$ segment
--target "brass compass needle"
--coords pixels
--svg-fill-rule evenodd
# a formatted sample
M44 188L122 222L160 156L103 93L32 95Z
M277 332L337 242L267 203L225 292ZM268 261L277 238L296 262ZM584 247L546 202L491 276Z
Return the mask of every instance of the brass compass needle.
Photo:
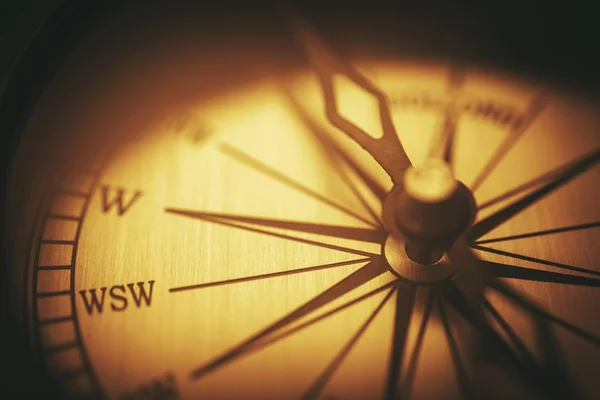
M329 122L339 129L356 142L371 155L388 174L394 183L402 182L404 173L411 165L394 127L391 116L388 99L384 93L354 67L345 61L328 46L320 35L296 12L288 5L285 12L294 35L299 43L306 56L320 83L324 100L325 112ZM383 133L380 138L376 138L371 135L339 113L336 95L334 91L333 79L335 75L341 75L347 78L364 90L376 98L379 110L379 117Z
M452 170L453 162L453 156L456 132L459 118L459 113L456 104L457 92L463 87L466 77L466 72L463 68L455 67L450 69L448 80L448 86L449 104L446 105L441 126L434 139L429 153L431 158L441 158Z

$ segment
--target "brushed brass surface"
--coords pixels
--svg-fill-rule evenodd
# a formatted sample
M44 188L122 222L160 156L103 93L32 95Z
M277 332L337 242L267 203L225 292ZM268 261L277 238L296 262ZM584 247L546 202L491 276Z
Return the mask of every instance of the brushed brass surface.
M171 59L156 56L171 45L166 41L155 49L145 49L109 69L104 81L93 82L76 96L68 95L83 82L91 62L83 52L64 68L29 122L20 153L22 170L32 169L31 187L49 187L39 231L32 240L28 310L31 321L31 331L41 350L50 375L63 376L66 391L90 394L99 389L110 398L123 398L157 379L177 386L178 398L335 399L378 399L400 394L417 399L466 398L483 372L456 360L467 359L478 334L449 302L433 295L437 288L400 279L385 262L386 231L381 221L383 195L392 188L391 179L372 157L326 120L321 92L313 72L303 69L273 73L254 54L247 57L254 71L244 85L217 85L227 80L227 52L214 50L212 59L195 55L185 46L170 51ZM478 238L472 246L481 259L497 264L495 270L513 288L546 311L559 351L561 377L571 378L584 398L596 398L600 353L600 307L597 281L600 231L600 168L596 165ZM600 148L600 114L595 106L546 87L468 67L457 103L479 100L512 107L525 120L529 108L543 93L546 106L522 129L465 108L457 122L452 161L456 178L468 186L476 182L477 223L545 184L548 180L496 201L515 188ZM409 99L446 98L449 66L443 63L355 58L350 60L389 96L394 126L412 164L423 163L444 121L444 110ZM485 296L538 360L552 366L530 313L490 288ZM369 133L380 130L376 102L342 79L335 88L346 117ZM531 398L505 367L491 365L485 383L498 398ZM478 178L487 163L512 137L517 139L485 179ZM85 306L93 288L100 296L105 287L103 311ZM76 326L46 321L75 314ZM376 189L344 160L345 155L354 161ZM139 283L151 294L151 302L139 297ZM47 147L35 140L50 131ZM41 160L31 167L25 162L35 156ZM588 223L587 229L560 229ZM121 205L111 204L122 189ZM559 229L554 233L526 236L531 233ZM127 309L124 304L114 293L128 297ZM403 350L398 367L389 367ZM78 346L57 348L75 341Z

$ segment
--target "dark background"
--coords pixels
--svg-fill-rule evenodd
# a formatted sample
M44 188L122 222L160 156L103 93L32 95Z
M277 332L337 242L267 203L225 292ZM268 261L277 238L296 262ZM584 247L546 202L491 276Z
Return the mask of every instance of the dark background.
M421 52L423 48L434 48L439 55L497 66L577 91L593 99L600 96L600 19L593 6L581 1L553 1L507 0L482 2L450 1L371 1L367 2L313 1L301 2L305 12L322 32L333 42L342 43L364 38L380 43L379 50ZM5 189L25 110L31 105L62 58L76 42L80 32L91 28L106 15L123 6L111 1L94 2L81 0L62 9L52 18L40 18L49 3L31 0L5 0L0 3L0 75L1 80L0 133L1 187ZM29 362L21 333L15 332L10 308L6 298L8 280L4 278L12 266L10 256L11 233L3 229L3 247L2 296L0 327L0 399L21 398L51 398L39 375ZM274 1L234 2L221 0L213 4L205 3L197 7L199 23L205 23L207 27L218 24L221 16L233 13L244 16L250 21L273 12ZM12 34L15 30L24 29L28 18L39 18L42 27L26 46L14 39ZM233 31L242 27L231 26ZM39 15L31 11L40 10Z

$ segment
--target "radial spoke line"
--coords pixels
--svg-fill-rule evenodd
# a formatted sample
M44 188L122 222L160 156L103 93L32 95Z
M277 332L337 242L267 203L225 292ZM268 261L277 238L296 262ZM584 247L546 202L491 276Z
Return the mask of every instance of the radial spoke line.
M512 203L484 219L473 225L469 233L469 241L473 242L488 233L527 208L561 187L597 164L600 160L600 148L590 155L581 159L573 165L559 173L553 180L522 198Z
M367 319L360 327L352 337L337 354L332 361L303 396L301 396L301 399L306 400L316 399L325 387L330 379L367 329L397 288L392 288L385 297Z
M508 278L515 279L538 282L544 282L575 285L593 287L600 287L600 279L553 272L522 267L499 263L483 261L484 265L492 270L496 277L501 278Z
M223 218L214 217L209 214L190 212L183 210L170 209L168 208L164 211L185 216L219 224L253 232L298 242L301 243L309 244L338 251L370 257L378 256L378 254L357 250L341 246L334 245L316 241L301 238L261 229L255 228L238 223L228 222L228 220Z
M464 308L470 309L472 319L483 319L482 297L489 280L496 279L488 269L484 268L481 261L467 244L465 239L461 236L454 244L448 252L450 263L460 269L462 273L458 274L450 281L451 285L440 285L442 291L449 291L449 296L453 296L457 299L465 301Z
M454 112L450 112L451 114L446 116L444 120L444 127L443 127L445 139L445 144L443 153L442 157L449 167L451 171L455 172L454 171L453 148L454 150L456 131L459 118Z
M542 344L542 352L543 364L538 363L531 352L527 348L508 324L499 314L489 302L485 300L486 306L491 313L510 337L526 364L523 369L523 372L528 379L524 380L534 389L541 392L545 398L554 398L558 399L571 398L579 398L574 393L574 388L570 378L567 373L563 369L564 361L562 357L548 321L535 314L534 316L537 338L537 343Z
M452 282L440 284L437 288L438 292L438 297L441 296L465 319L481 336L483 340L481 343L472 343L471 345L477 346L480 350L486 344L497 352L497 347L505 348L505 344L488 323L483 314L479 308L480 304L472 304L461 290ZM481 306L484 305L482 300ZM481 307L482 312L484 307ZM481 299L483 300L483 293Z
M329 225L306 222L284 220L263 218L228 214L196 211L168 208L164 211L201 219L210 218L219 218L219 219L271 228L278 228L306 233L373 243L383 244L387 237L387 232L382 229L359 228L335 225Z
M540 343L542 348L542 360L547 378L545 381L551 383L545 387L551 393L551 397L558 399L570 399L581 398L576 394L576 390L571 377L564 367L565 361L550 325L548 321L537 317L536 320L537 324L538 343Z
M464 365L456 342L452 333L446 313L442 302L440 298L436 296L436 302L445 334L448 343L460 388L464 399L475 399L475 394L472 388L473 387Z
M537 319L539 328L538 331L538 341L543 349L543 363L552 371L556 372L562 368L560 366L564 364L553 333L547 321L538 317Z
M436 296L441 296L468 322L474 327L480 331L486 328L483 313L479 310L480 303L474 298L469 298L453 281L450 281L441 283L436 286Z
M362 168L347 154L339 150L337 153L356 174L360 177L362 181L371 191L378 198L382 201L384 200L388 192L388 191L381 186L373 177L369 176L367 172Z
M484 306L490 313L494 318L500 325L500 326L508 336L523 360L529 365L533 365L537 364L533 355L517 334L507 322L499 313L493 305L486 299L484 299Z
M329 311L315 317L307 321L277 335L271 337L263 342L258 342L257 348L262 348L268 346L285 338L308 327L342 311L389 288L395 287L397 283L395 280L374 290L347 302Z
M521 122L515 127L511 129L507 138L502 142L500 146L484 166L478 175L470 186L471 190L475 192L483 182L502 160L505 156L522 136L541 113L546 105L546 98L540 94L535 97L530 103Z
M564 227L544 230L521 234L502 237L483 240L473 242L478 245L498 242L514 240L526 238L537 237L542 236L573 231L589 229L593 228L600 227L600 221L595 221L595 222Z
M244 164L280 182L325 204L334 208L343 213L367 224L375 228L379 227L372 222L346 207L315 191L294 180L286 175L267 165L254 158L229 144L222 142L220 148L223 153Z
M460 115L456 106L455 100L457 93L464 85L466 74L464 69L455 66L450 69L448 79L448 93L451 104L445 107L441 130L439 131L437 140L433 140L429 153L431 157L440 158L444 160L452 171L454 169L453 160L453 155L456 130Z
M396 280L384 285L365 294L347 302L329 311L319 315L303 323L282 332L280 334L269 336L264 340L260 340L254 343L245 353L246 356L259 350L264 349L286 338L311 326L348 308L387 289L394 288L397 286Z
M469 306L466 300L462 294L452 283L446 287L454 289L452 292L442 292L445 296L446 300L478 331L482 340L478 345L479 351L486 350L480 354L484 354L491 358L492 362L498 365L504 365L505 369L513 375L518 380L536 390L544 390L543 381L542 370L538 368L533 368L531 364L527 365L523 364L523 360L513 352L511 348L495 330L489 324L485 317L479 318L469 310L465 313L465 309ZM503 286L498 280L492 280L490 286Z
M345 183L365 209L380 226L383 226L380 216L374 211L349 177L345 169L340 165L340 161L344 162L347 166L354 170L359 176L368 188L382 201L386 191L378 185L371 177L367 176L365 171L352 160L346 152L338 145L334 141L302 107L290 92L289 90L283 89L282 90L294 113L307 129L319 143L324 151L335 158L337 162L333 162L335 171Z
M514 344L518 354L513 356L513 361L517 362L517 368L511 368L514 377L527 386L537 392L541 392L546 397L552 395L556 388L552 381L553 379L548 376L548 370L540 365L532 353L518 336L512 328L486 298L483 303L490 313L509 337L512 343ZM536 324L540 329L539 320L536 318ZM554 389L548 388L553 385Z
M204 365L193 370L191 373L191 379L198 379L215 370L239 358L248 352L259 340L263 340L268 336L276 333L314 311L337 299L388 271L380 257L357 270L331 287L262 330L253 335L230 350L210 361Z
M585 155L558 167L516 187L498 196L479 205L477 210L480 211L494 205L507 199L518 195L526 191L553 181L557 179L567 171L568 171L582 162L590 158L597 157L600 153L600 149L597 149Z
M441 128L439 128L429 146L428 155L429 158L436 158L444 160L452 171L453 169L453 162L452 157L454 142L455 131L458 120L458 114L452 105L448 105L445 110L445 114L441 123Z
M416 340L408 366L406 374L401 386L401 394L398 398L405 399L409 399L411 393L417 366L423 341L424 341L425 331L434 304L433 300L434 298L433 293L430 290L419 329Z
M495 249L490 248L477 245L470 246L474 249L490 253L509 257L522 260L564 269L567 270L584 273L592 275L600 276L600 272L584 268L571 266L566 264L545 260L528 256L518 254L501 250Z
M514 302L522 307L527 311L533 314L546 319L568 330L595 345L600 347L600 337L599 337L576 326L542 309L526 299L507 285L502 283L501 281L496 281L490 286Z
M409 327L414 305L416 292L416 285L408 281L400 280L396 296L394 328L392 334L392 346L388 369L385 398L391 400L397 398L401 377L401 371L403 358L405 353Z
M363 258L361 259L325 264L317 266L308 267L297 269L264 274L232 279L218 281L192 285L169 288L169 292L177 292L226 285L237 283L274 278L274 277L287 276L326 269L350 265L370 261L372 258Z
M470 301L462 291L456 286L454 282L449 282L437 286L438 294L438 303L442 302L439 298L440 295L464 318L477 333L477 336L471 340L467 344L471 349L471 357L479 358L483 355L493 358L494 362L505 365L508 361L508 369L514 372L522 373L522 366L518 359L502 339L493 329L489 324L483 313L483 294L481 294L481 301L476 304ZM463 391L464 397L475 397L475 387L467 385L470 382L463 367L461 375L461 366L456 365L457 377ZM453 357L454 363L456 364L461 360ZM470 392L464 392L470 388Z
M341 179L345 182L353 194L359 201L363 207L369 214L373 219L379 227L383 227L383 222L381 218L374 210L369 204L363 195L359 191L356 186L350 178L347 173L343 168L338 167L336 170ZM335 155L334 157L339 160L340 159L339 155ZM338 163L339 167L339 161Z

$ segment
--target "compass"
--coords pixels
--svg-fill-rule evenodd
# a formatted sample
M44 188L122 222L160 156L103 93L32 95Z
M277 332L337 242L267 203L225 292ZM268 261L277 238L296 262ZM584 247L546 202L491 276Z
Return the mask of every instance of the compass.
M600 236L600 114L593 98L554 79L495 60L478 46L484 41L443 24L436 14L383 5L335 12L287 3L260 3L253 8L208 10L199 4L129 3L103 7L68 3L51 12L43 29L29 40L5 82L0 122L15 138L7 187L7 245L10 256L5 279L11 330L18 338L19 379L29 379L43 393L55 392L59 398L110 399L521 399L595 399L600 356L598 240ZM484 25L485 12L465 30Z

